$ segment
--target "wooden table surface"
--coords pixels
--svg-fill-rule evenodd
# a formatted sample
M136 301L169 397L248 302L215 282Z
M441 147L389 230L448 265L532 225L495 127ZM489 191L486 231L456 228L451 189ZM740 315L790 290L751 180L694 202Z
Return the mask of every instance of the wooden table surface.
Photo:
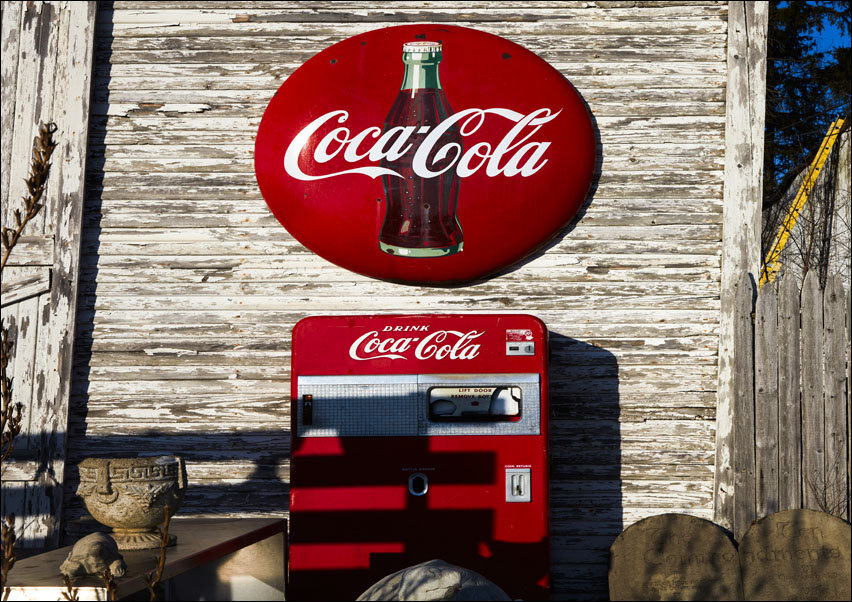
M167 549L166 563L163 575L164 580L223 557L240 549L284 531L285 519L208 519L176 518L170 523L169 534L177 536L177 543ZM8 576L7 587L12 588L10 599L56 599L46 591L41 592L47 596L32 598L34 588L65 589L59 567L71 551L72 545L18 560ZM124 576L116 579L118 598L148 588L143 575L155 569L159 555L159 548L146 550L122 551L123 556L128 568ZM75 580L74 586L81 590L102 589L104 585L101 579L89 576Z

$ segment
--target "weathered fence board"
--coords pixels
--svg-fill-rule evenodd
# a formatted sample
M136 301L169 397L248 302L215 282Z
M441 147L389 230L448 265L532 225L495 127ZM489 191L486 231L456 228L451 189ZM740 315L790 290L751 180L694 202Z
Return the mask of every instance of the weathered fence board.
M731 325L734 336L733 375L732 373L734 394L732 410L736 419L732 426L733 438L733 460L732 464L734 492L733 523L733 532L736 538L743 535L755 517L755 442L754 350L753 339L754 335L753 312L755 293L755 285L751 274L743 273L735 291L734 321Z
M800 394L801 350L800 321L800 303L798 286L794 277L788 276L782 278L778 287L778 396L779 501L779 511L801 507L801 435L802 431Z
M778 336L778 302L775 285L771 283L762 288L756 305L754 330L755 418L755 466L757 514L763 516L776 512L779 504L778 479L779 461L778 438L779 411L778 370L779 349Z
M756 491L746 487L733 490L735 512L741 509L752 518L760 518L776 511L794 508L807 508L824 511L843 518L848 516L849 465L848 456L850 450L849 425L848 369L850 352L846 314L848 310L847 294L840 275L830 276L824 289L820 288L818 274L812 270L807 273L800 296L795 273L787 273L776 286L768 283L760 290L755 306L754 344L755 354L752 362L741 367L745 371L753 370L755 375L753 407L746 402L736 405L734 430L736 446L733 460L739 474L747 473L751 466L756 472ZM735 373L736 399L748 399L750 390L747 376ZM747 317L752 307L744 302L737 307L738 324L746 332L751 328ZM748 522L734 514L737 536ZM749 430L754 415L753 433Z
M847 383L845 371L847 361L844 332L846 313L845 292L841 276L835 275L828 278L823 295L823 381L825 466L822 490L824 508L828 511L849 518L843 511L847 505L846 495L848 475L845 460L850 450L846 435L847 413L848 409L845 397Z
M802 333L802 459L803 496L805 507L817 509L820 499L820 491L825 485L825 415L823 399L823 318L822 295L819 286L819 277L815 271L810 271L805 277L801 292Z

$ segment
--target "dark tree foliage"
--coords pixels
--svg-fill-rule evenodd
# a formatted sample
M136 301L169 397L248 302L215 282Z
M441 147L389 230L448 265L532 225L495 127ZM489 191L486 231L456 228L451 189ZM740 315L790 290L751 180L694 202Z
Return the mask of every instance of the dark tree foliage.
M838 117L849 114L852 53L848 42L850 31L850 7L847 1L803 2L799 1L785 2L770 1L767 49L767 87L764 174L764 209L777 201L800 171L805 168L818 148L831 122ZM847 42L830 53L817 51L816 36L822 35L828 23L838 27L846 37Z

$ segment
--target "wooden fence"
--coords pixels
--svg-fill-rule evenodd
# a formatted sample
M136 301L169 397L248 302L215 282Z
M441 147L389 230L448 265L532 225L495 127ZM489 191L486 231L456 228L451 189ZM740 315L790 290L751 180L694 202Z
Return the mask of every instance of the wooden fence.
M745 273L738 284L735 317L735 331L745 344L738 345L733 378L735 395L733 464L735 475L732 525L736 536L740 538L753 520L777 511L794 508L810 508L828 512L848 520L850 516L850 422L849 323L850 301L840 276L829 277L824 288L820 288L817 274L812 270L806 275L800 295L795 276L787 275L779 282L767 284L756 295L756 286L751 276ZM746 344L751 337L754 345Z

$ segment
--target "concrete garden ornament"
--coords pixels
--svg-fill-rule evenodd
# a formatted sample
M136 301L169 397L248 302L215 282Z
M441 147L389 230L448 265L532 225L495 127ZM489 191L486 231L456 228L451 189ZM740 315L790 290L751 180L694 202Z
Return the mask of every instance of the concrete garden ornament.
M97 521L114 529L112 535L120 550L135 550L161 547L161 539L156 527L165 521L167 506L170 517L178 510L183 499L187 483L184 459L173 456L154 457L122 458L87 458L79 464L80 482L77 492L83 499L88 510ZM173 535L168 544L173 545L176 539Z
M70 578L81 577L87 575L101 575L105 569L109 569L110 573L113 577L120 577L125 574L127 567L113 538L104 533L94 533L80 539L75 545L67 558L60 567L60 573Z

